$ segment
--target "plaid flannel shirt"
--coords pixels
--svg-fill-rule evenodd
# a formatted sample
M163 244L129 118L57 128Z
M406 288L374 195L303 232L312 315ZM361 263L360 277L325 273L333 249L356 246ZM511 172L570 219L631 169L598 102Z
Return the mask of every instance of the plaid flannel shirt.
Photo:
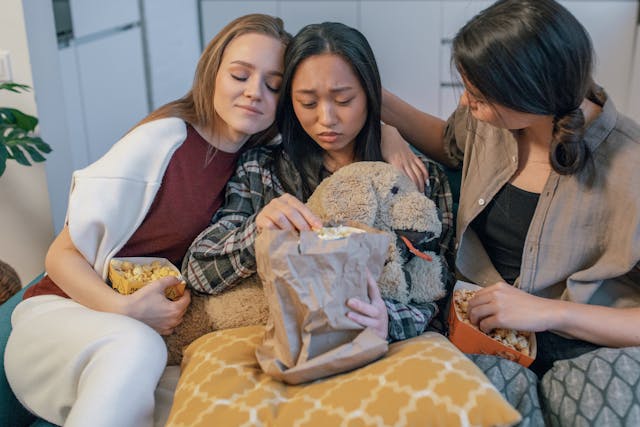
M250 150L243 154L239 160L236 172L227 185L224 205L212 217L211 224L194 241L185 255L182 267L182 273L190 287L198 292L215 295L223 292L256 272L254 244L257 233L255 219L258 212L273 199L285 193L284 188L275 172L278 161L287 162L278 145L271 145ZM442 215L443 230L440 240L440 252L445 269L453 252L454 229L451 191L445 174L436 164L423 158L429 172L429 180L424 193L435 202ZM424 331L437 310L436 303L420 304L405 304L391 300L385 300L389 318L389 340L394 341L416 336Z

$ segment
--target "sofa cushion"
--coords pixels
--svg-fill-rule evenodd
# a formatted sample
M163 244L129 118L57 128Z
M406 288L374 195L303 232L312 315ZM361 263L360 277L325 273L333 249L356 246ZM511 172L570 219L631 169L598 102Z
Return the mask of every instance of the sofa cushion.
M541 399L545 413L551 426L580 425L609 426L640 426L640 347L630 347L628 348L601 348L571 359L556 361L553 366L544 376L541 382Z
M468 425L487 426L512 424L520 421L520 415L504 399L477 367L443 336L433 332L408 340L392 344L386 356L366 366L350 372L310 383L292 386L273 379L262 372L254 354L264 332L263 325L212 332L194 341L185 351L180 378L167 426L252 425L260 424L278 426L300 425L308 426L381 424L386 425L400 423L407 425Z

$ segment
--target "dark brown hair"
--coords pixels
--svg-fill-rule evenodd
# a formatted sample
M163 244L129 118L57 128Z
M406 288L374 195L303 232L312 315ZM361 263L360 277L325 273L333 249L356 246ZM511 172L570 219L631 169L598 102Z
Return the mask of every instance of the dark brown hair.
M553 138L549 152L552 169L561 174L575 174L585 167L589 154L587 147L583 139L585 119L580 106L592 86L593 48L588 33L572 14L554 0L500 0L477 15L460 30L453 41L452 61L459 71L482 95L486 100L520 112L554 116Z

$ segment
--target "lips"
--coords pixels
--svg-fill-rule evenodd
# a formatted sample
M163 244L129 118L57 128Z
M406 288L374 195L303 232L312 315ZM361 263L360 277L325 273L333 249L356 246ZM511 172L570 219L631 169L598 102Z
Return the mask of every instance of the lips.
M323 142L330 143L335 142L340 135L340 133L334 132L322 132L317 135L319 140Z
M238 105L237 107L242 109L253 114L263 115L261 114L263 114L261 110L257 108L251 106L245 105Z

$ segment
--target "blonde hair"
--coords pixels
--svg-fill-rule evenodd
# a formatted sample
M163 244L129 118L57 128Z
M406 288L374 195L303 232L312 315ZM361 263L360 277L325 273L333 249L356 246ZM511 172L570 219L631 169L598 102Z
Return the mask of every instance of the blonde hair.
M286 48L292 37L289 33L285 31L283 22L280 18L262 14L250 14L235 19L224 27L209 43L204 50L198 62L191 90L182 98L168 103L158 108L138 123L136 127L154 120L170 117L177 117L193 125L213 133L213 128L219 118L214 107L213 96L215 89L215 82L224 52L231 41L244 34L253 33L263 34L279 40ZM250 137L245 147L255 146L272 138L278 133L274 122L268 129Z

